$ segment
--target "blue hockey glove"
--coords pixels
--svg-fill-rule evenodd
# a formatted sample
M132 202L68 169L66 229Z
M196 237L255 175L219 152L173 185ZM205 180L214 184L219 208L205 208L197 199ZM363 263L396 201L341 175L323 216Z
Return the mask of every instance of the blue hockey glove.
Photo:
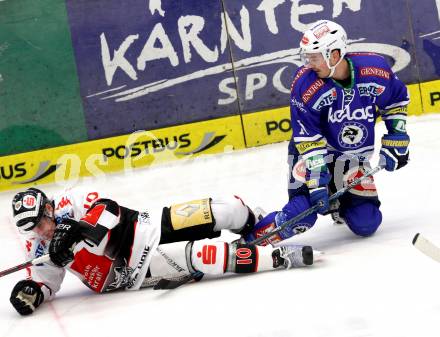
M319 203L323 204L319 207L317 211L319 214L323 214L328 210L329 206L329 198L327 186L323 186L325 187L320 187L309 190L310 197L310 201L312 205L313 206Z
M327 186L331 179L331 176L324 158L321 154L317 156L313 156L305 160L306 168L306 184L309 189L310 201L313 206L319 203L323 205L318 208L318 213L323 214L328 210L329 204L328 198L329 199Z
M306 186L310 189L326 186L330 182L331 178L324 156L320 155L316 155L305 159L305 182Z
M409 159L409 152L408 147L410 140L409 136L404 133L398 133L394 134L387 134L382 137L382 146L380 152L380 165L384 167L388 171L392 171L397 170L403 167L408 163Z

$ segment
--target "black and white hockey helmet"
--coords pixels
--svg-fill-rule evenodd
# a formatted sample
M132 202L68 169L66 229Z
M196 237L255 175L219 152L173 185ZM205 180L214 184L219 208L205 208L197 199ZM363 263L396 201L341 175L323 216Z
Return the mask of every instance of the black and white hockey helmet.
M30 188L25 191L17 193L14 197L12 203L12 207L14 220L18 228L23 231L29 231L33 229L39 222L44 214L45 206L49 201L45 193L38 189L34 188Z

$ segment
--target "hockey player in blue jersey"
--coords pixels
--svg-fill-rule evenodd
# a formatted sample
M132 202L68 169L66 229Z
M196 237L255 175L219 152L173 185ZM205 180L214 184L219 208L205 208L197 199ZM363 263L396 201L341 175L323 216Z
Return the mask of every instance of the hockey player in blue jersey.
M405 127L409 99L407 88L393 73L383 57L370 53L346 53L346 32L339 24L329 21L323 20L315 23L305 32L300 44L300 53L305 65L297 70L291 86L291 120L293 133L289 146L289 162L292 173L289 186L289 201L280 211L270 213L259 222L246 240L250 240L261 236L319 202L323 205L317 212L323 214L332 213L334 220L345 223L354 234L365 237L372 235L383 221L377 192L372 178L344 195L336 203L329 205L329 195L342 187L370 167L369 160L374 150L375 127L376 119L380 116L385 123L388 132L381 138L380 163L388 171L394 171L406 165L409 158L408 146L410 140ZM311 228L317 219L316 213L303 219L262 244L275 243Z

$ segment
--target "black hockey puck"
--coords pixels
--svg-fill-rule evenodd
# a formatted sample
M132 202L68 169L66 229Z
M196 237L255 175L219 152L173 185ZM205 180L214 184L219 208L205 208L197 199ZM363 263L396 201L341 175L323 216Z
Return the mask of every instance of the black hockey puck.
M412 241L412 243L414 246L418 238L420 233L417 233L414 237Z
M312 265L313 263L313 250L311 246L304 246L302 249L303 263L306 265Z

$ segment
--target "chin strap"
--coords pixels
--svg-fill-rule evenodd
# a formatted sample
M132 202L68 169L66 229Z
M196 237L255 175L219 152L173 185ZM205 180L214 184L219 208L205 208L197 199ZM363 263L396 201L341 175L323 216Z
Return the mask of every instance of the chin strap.
M337 66L339 65L344 58L342 55L337 63L333 66L330 65L329 60L328 58L325 58L326 63L329 69L330 69L330 74L325 78L329 78L333 77L334 74Z
M328 76L325 78L332 78L334 74L336 66L329 66L330 72Z

